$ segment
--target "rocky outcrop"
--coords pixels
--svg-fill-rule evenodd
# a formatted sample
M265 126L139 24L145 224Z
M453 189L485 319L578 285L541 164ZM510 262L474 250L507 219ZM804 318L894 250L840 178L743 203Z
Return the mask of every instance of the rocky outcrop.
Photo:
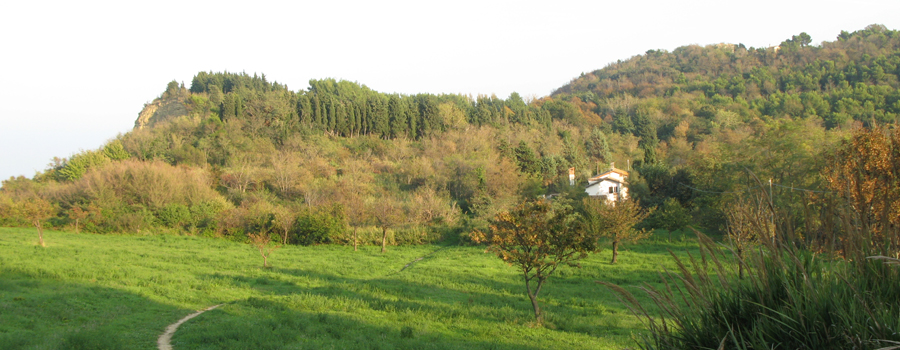
M146 105L140 113L135 123L135 129L141 129L146 126L151 126L157 123L174 118L187 115L189 111L183 99L179 98L159 98Z

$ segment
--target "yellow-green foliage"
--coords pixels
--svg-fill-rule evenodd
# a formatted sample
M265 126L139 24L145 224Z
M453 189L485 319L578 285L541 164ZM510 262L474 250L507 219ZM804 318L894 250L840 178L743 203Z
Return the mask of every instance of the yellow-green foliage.
M86 151L72 156L58 172L63 180L67 180L72 181L80 178L90 169L98 167L109 162L110 158L102 150L94 150L92 151Z
M103 147L103 154L108 158L112 160L124 160L130 158L131 156L124 148L120 140L115 140L108 143Z
M160 161L147 162L133 161L124 161L110 164L85 174L80 181L73 183L72 187L76 194L91 198L101 203L118 201L128 206L137 206L155 210L163 207L170 203L193 205L208 201L223 201L222 197L210 187L211 174L203 169L172 166Z
M84 223L87 230L101 232L138 232L161 224L178 229L215 230L214 219L220 212L232 205L211 187L212 175L205 169L172 166L160 161L143 162L135 160L126 160L107 164L91 169L76 181L60 183L54 186L52 196L65 208L88 204L100 208L101 214Z

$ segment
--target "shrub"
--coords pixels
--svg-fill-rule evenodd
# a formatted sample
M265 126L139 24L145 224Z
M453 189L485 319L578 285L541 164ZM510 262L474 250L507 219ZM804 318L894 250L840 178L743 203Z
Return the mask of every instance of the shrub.
M123 211L117 212L114 216L110 216L107 221L108 232L125 233L123 232L139 233L144 230L154 227L155 219L154 215L148 210L144 209L132 211Z
M95 202L108 202L121 201L130 206L140 206L157 210L173 203L188 205L205 201L215 201L223 198L210 187L210 175L206 170L172 166L159 161L145 162L131 160L117 161L87 172L73 187L73 195L90 199Z
M10 196L3 192L0 192L0 226L22 226L28 224L23 219L18 217L14 214L12 209L14 205L14 201Z
M228 207L227 201L210 187L210 174L206 170L172 166L159 161L143 162L129 159L110 163L87 170L78 180L62 184L56 195L64 207L90 203L100 209L101 214L84 223L84 231L101 233L120 232L134 232L160 226L191 231L198 229L210 234L216 230L216 215Z
M338 204L330 207L316 209L312 210L308 209L299 214L292 231L289 243L308 245L334 242L335 238L344 233L346 226L343 212Z
M182 204L176 203L170 203L156 212L156 216L161 223L166 226L172 228L181 228L192 221L192 216L188 207Z
M211 200L207 201L203 201L193 205L189 209L191 218L192 218L191 224L194 229L198 230L201 235L208 236L214 235L218 228L218 224L217 217L219 213L225 210L229 207L229 203L223 200Z
M671 231L680 230L688 226L691 222L691 215L687 208L685 208L674 198L669 197L656 210L652 212L646 220L642 224L650 228L662 228Z

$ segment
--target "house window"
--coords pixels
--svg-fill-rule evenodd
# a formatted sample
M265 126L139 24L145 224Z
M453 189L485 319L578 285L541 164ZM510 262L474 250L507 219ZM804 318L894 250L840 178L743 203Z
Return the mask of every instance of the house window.
M615 193L614 191L614 187L610 186L612 187L609 187L609 192L610 194Z

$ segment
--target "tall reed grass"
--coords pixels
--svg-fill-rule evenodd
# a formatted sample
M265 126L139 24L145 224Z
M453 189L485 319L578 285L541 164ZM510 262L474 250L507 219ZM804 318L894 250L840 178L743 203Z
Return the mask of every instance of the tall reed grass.
M698 257L690 255L686 261L673 254L678 270L661 273L665 287L657 288L647 285L641 288L662 312L655 317L626 289L607 283L602 283L617 292L623 302L646 323L649 332L640 338L641 349L895 349L900 342L900 269L877 259L857 259L835 260L794 247L763 244L739 262L732 253L697 231L701 250ZM746 279L737 279L737 268L742 265L746 268Z

